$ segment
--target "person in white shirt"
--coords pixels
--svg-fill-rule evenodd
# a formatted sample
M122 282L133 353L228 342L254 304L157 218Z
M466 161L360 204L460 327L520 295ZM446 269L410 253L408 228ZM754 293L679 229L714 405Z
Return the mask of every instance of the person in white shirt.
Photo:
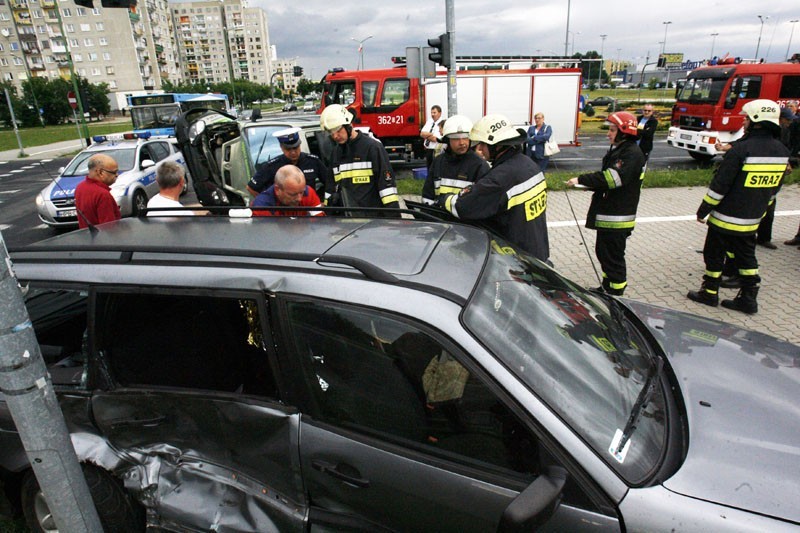
M438 105L433 105L431 108L430 118L425 124L421 130L420 135L424 140L424 144L426 155L427 168L429 169L434 157L436 149L439 147L439 141L441 137L441 126L444 121L442 114L442 108Z
M185 210L163 211L150 211L150 209L171 207L180 208L185 207L180 203L179 199L184 187L185 177L185 168L180 164L173 161L164 161L156 171L156 181L160 190L158 194L154 196L149 200L147 205L148 211L147 216L173 216L192 215L192 211Z

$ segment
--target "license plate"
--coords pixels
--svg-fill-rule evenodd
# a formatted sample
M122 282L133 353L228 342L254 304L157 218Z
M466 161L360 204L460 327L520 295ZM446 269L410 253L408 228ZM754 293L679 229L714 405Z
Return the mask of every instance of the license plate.
M76 217L78 212L74 209L70 210L64 210L57 212L56 217L59 218L67 218Z
M692 139L692 135L690 134L681 134L680 137L683 140L690 140Z

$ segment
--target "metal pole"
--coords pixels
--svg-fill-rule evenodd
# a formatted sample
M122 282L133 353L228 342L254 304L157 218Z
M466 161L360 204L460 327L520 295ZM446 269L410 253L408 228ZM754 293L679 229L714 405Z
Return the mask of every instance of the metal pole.
M604 44L606 37L607 39L607 34L600 35L601 39L601 52L600 57L601 61L599 65L598 80L598 88L600 88L602 75L604 59L603 57L604 51Z
M102 533L102 527L70 438L69 433L36 339L17 279L14 275L4 241L0 232L0 388L53 518L59 531Z
M712 36L712 43L711 52L709 58L710 59L712 59L714 56L715 40L716 38L719 34L715 32L709 35Z
M796 23L800 20L797 19L796 19L788 21L792 24L792 28L790 34L789 42L787 46L786 59L787 61L790 56L790 52L793 35L794 28Z
M571 4L571 0L568 0L567 16L566 23L565 43L564 56L568 56L569 36L570 11Z
M75 109L72 110L79 138L81 141L81 145L84 149L86 147L83 138L81 137L80 124L79 124Z
M755 60L758 61L758 57L760 46L762 36L764 21L770 17L768 16L757 15L760 20L761 24L758 38L757 47L755 55Z
M18 129L15 116L11 99L7 88L4 86L4 91L6 99L10 113L13 129L18 143L19 149L18 157L27 157L27 155L24 151L23 145L21 139Z
M455 25L454 0L446 0L446 32L448 33L450 42L450 55L449 60L450 66L448 69L448 115L452 116L458 113L457 86L456 42Z

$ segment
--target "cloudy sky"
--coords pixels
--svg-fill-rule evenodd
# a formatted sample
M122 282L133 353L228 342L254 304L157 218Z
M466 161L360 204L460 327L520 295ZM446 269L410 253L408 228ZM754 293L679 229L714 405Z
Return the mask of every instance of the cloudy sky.
M762 25L759 15L764 19L758 56L771 62L785 59L791 35L792 53L800 51L800 23L792 25L791 20L800 19L800 2L796 0L768 0L756 3L709 0L571 0L569 23L571 52L601 51L601 34L607 35L602 51L606 58L627 60L642 64L649 51L652 62L660 51L666 30L666 53L683 53L686 60L706 59L713 49L715 54L754 58ZM405 46L425 46L427 39L445 31L445 0L338 0L249 0L250 7L261 7L267 11L271 41L277 48L279 58L296 57L308 77L320 78L330 67L357 68L358 40L373 36L364 43L365 68L390 66L390 56L405 55ZM564 54L568 0L454 0L457 55Z

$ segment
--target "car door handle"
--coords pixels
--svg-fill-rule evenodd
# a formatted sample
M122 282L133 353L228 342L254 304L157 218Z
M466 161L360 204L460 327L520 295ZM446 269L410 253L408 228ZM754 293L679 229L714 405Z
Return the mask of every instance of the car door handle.
M347 484L356 488L365 488L369 487L370 482L366 479L344 473L339 470L339 466L325 461L317 460L312 460L312 467L317 470L323 473L331 476L342 481ZM351 467L356 473L358 471Z

